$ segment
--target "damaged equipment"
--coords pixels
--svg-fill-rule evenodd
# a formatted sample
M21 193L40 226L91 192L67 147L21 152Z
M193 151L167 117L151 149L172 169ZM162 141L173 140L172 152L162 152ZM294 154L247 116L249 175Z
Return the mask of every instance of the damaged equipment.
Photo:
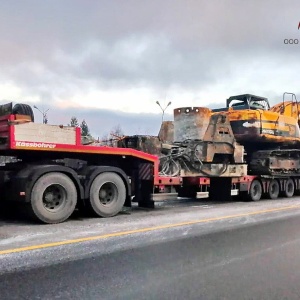
M162 152L166 155L160 158L160 171L162 175L175 176L193 176L200 174L207 176L225 176L236 172L245 174L246 169L243 165L243 146L237 144L234 137L228 118L225 114L212 114L208 108L196 107L198 108L179 108L174 110L174 134L176 139L172 145L166 144L162 144ZM230 168L230 173L228 168L230 164L240 165L239 168Z

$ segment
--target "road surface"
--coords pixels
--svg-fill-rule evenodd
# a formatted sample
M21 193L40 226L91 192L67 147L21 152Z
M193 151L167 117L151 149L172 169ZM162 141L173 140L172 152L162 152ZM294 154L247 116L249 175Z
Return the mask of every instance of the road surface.
M0 243L0 298L5 299L300 299L300 198L291 200L263 201L256 203L219 203L207 204L196 202L179 208L167 207L154 212L137 211L131 215L122 215L105 221L97 219L80 221L72 220L64 224L45 226L5 221L0 231L4 236L3 228L9 228L12 235L7 234ZM29 228L37 228L34 234L24 233Z

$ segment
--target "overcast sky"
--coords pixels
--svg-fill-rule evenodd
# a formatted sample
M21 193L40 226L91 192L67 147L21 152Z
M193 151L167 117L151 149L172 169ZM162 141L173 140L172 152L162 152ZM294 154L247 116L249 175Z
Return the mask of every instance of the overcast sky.
M100 137L116 125L120 125L126 134L157 134L160 125L161 111L155 102L159 100L163 107L171 100L172 104L166 111L166 119L172 119L173 108L188 106L221 106L229 96L244 93L251 93L269 98L272 104L281 101L283 92L295 92L300 99L299 75L300 71L300 45L285 45L284 39L300 39L298 27L300 20L300 1L266 0L209 0L74 0L12 1L0 0L0 103L10 102L37 105L41 110L49 108L48 117L51 124L67 124L73 115L86 120L93 134ZM41 114L35 110L36 120L41 123Z

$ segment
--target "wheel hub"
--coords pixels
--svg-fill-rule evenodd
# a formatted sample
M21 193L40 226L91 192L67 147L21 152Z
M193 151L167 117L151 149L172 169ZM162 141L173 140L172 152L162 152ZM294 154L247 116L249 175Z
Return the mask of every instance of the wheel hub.
M44 198L45 200L45 202L50 203L54 200L54 198L52 194L51 193L47 193Z
M66 203L67 195L66 191L63 186L56 184L54 184L47 187L43 195L43 204L45 208L49 211L54 212L56 212L62 208Z
M116 200L118 196L118 193L117 188L115 184L111 182L106 182L108 183L103 184L100 189L99 192L99 200L101 204L106 205L110 204Z
M100 200L101 198L105 198L107 195L107 191L102 189L101 189L99 193Z

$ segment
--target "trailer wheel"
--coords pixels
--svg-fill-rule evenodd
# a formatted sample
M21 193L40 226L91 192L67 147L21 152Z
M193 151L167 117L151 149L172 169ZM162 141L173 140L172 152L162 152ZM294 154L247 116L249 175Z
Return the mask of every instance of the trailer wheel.
M31 117L31 121L34 122L34 114L32 109L31 106L30 106L26 104L16 104L13 108L12 112L13 114L17 114L29 116Z
M280 187L279 184L277 180L274 179L270 182L267 194L268 198L273 199L279 198L278 197L280 191Z
M286 182L285 187L283 194L284 196L289 198L293 196L295 191L295 185L293 180L292 179L288 179Z
M251 201L259 201L261 199L262 193L262 186L260 182L261 181L254 179L256 180L253 180L250 186L250 188L248 198Z
M120 212L125 202L126 198L126 188L124 183L122 179L118 174L111 172L105 172L98 175L94 180L91 186L90 191L90 201L89 203L94 214L94 215L102 217L111 217L115 215Z
M31 194L31 201L30 206L33 217L45 223L53 224L62 222L69 218L69 217L73 212L76 206L77 200L77 191L75 186L72 180L65 174L56 172L52 172L44 175L39 178L34 185Z

